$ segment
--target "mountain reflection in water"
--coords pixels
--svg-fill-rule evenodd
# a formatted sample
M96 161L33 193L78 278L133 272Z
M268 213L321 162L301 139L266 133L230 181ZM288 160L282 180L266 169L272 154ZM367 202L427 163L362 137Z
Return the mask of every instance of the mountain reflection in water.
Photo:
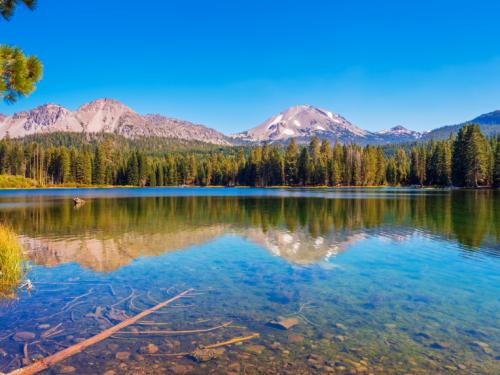
M262 246L275 255L295 264L308 264L319 263L345 250L352 244L369 236L389 237L393 240L400 240L416 234L458 241L464 252L469 253L479 250L489 255L500 255L498 241L500 237L500 199L494 199L496 191L439 191L419 194L389 194L361 199L352 197L329 199L314 197L163 196L147 197L90 198L83 207L75 209L71 198L33 199L21 204L11 199L0 199L0 220L7 223L20 234L31 261L40 265L53 266L64 263L75 262L97 271L113 271L142 256L156 256L166 252L177 251L212 240L225 234L239 235Z

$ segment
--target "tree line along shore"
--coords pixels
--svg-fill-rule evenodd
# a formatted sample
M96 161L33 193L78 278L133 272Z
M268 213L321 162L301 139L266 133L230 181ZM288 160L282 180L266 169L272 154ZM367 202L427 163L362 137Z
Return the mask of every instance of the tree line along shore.
M286 145L264 145L240 147L223 147L175 140L149 139L130 140L109 134L90 135L59 133L15 139L7 137L0 141L0 188L59 186L253 186L410 186L500 187L500 136L485 138L478 125L466 125L454 136L449 139L409 145L363 146L352 144L332 144L315 136L308 145L298 145L293 139Z

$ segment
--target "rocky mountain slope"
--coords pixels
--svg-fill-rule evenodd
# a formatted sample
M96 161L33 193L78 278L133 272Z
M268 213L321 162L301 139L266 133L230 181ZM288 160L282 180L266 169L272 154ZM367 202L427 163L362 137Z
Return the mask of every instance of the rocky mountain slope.
M384 143L388 143L407 142L416 140L422 137L423 133L407 129L401 125L396 125L398 126L393 127L388 130L383 130L375 133L382 138Z
M54 104L47 104L28 111L19 112L9 116L0 117L0 139L8 135L14 138L35 134L51 133L60 131L73 132L86 132L93 133L102 132L113 133L132 138L143 136L155 136L200 141L223 145L229 145L230 141L225 135L213 129L200 125L159 115L139 115L124 104L112 99L98 99L82 106L73 112L61 106Z
M452 134L456 134L461 127L468 123L479 124L483 133L488 136L500 134L500 110L484 114L460 124L441 127L427 132L419 132L411 130L399 125L386 130L375 132L364 130L353 124L343 117L332 112L320 109L307 105L303 105L290 108L270 118L260 125L249 130L231 136L234 140L250 142L285 142L294 137L300 143L308 143L312 136L317 136L323 139L328 139L332 142L367 144L378 144L399 143L435 139L446 139Z
M401 126L397 126L389 130L378 132L370 132L360 128L338 114L308 105L301 105L286 109L286 110L270 118L260 125L247 131L233 135L234 139L245 141L256 142L268 141L275 142L281 142L286 141L291 138L295 138L299 143L304 142L308 142L312 136L316 136L343 143L376 144L380 144L392 142L404 142L420 138L421 134L414 131L408 130Z
M111 99L99 99L83 105L74 112L55 104L46 104L28 111L19 112L9 116L0 115L0 139L8 135L14 138L35 134L42 134L56 132L81 132L94 133L103 132L119 134L130 138L154 136L192 141L198 141L221 145L241 144L267 142L285 143L294 137L299 143L307 143L314 135L332 142L367 144L381 144L409 142L419 140L444 139L457 132L466 123L478 123L485 135L500 134L500 110L484 114L464 123L442 127L423 133L407 129L400 125L378 132L372 132L362 129L338 114L308 105L302 105L291 107L268 119L256 127L240 133L228 136L208 127L159 115L140 115L122 103Z
M301 105L299 106L291 107L280 113L270 118L260 125L247 131L234 135L233 138L250 141L282 141L291 138L309 138L315 135L322 137L335 138L344 142L366 137L369 133L351 123L344 118L334 113L316 108L309 105Z

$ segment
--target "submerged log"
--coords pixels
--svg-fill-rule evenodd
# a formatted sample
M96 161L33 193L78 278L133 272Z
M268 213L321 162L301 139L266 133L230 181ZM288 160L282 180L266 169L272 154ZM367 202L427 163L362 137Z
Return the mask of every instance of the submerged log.
M43 359L28 366L10 372L9 375L29 375L37 373L47 369L56 364L82 351L91 346L104 340L120 330L133 324L152 313L172 303L190 293L194 289L189 289L163 302L132 317L112 327L105 330L98 334Z

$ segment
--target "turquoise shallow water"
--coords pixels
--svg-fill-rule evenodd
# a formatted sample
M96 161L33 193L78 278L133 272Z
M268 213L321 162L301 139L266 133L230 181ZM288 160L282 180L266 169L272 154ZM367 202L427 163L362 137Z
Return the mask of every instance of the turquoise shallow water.
M189 287L196 292L136 325L46 371L50 373L71 372L82 374L114 373L395 373L434 373L499 374L500 363L500 195L496 192L394 189L334 190L310 189L149 189L77 190L62 189L31 192L0 192L0 219L13 227L20 235L31 264L28 277L35 287L30 291L21 288L15 300L3 300L0 307L0 368L5 371L21 367L26 343L30 360L40 358L84 339ZM260 336L239 345L227 346L210 361L200 363L188 357L176 358L157 354L192 352L196 348L256 333ZM297 319L297 325L282 331L267 324L279 316ZM158 333L154 331L205 330L231 323L210 331L190 334ZM75 210L72 196L83 196L87 204Z

